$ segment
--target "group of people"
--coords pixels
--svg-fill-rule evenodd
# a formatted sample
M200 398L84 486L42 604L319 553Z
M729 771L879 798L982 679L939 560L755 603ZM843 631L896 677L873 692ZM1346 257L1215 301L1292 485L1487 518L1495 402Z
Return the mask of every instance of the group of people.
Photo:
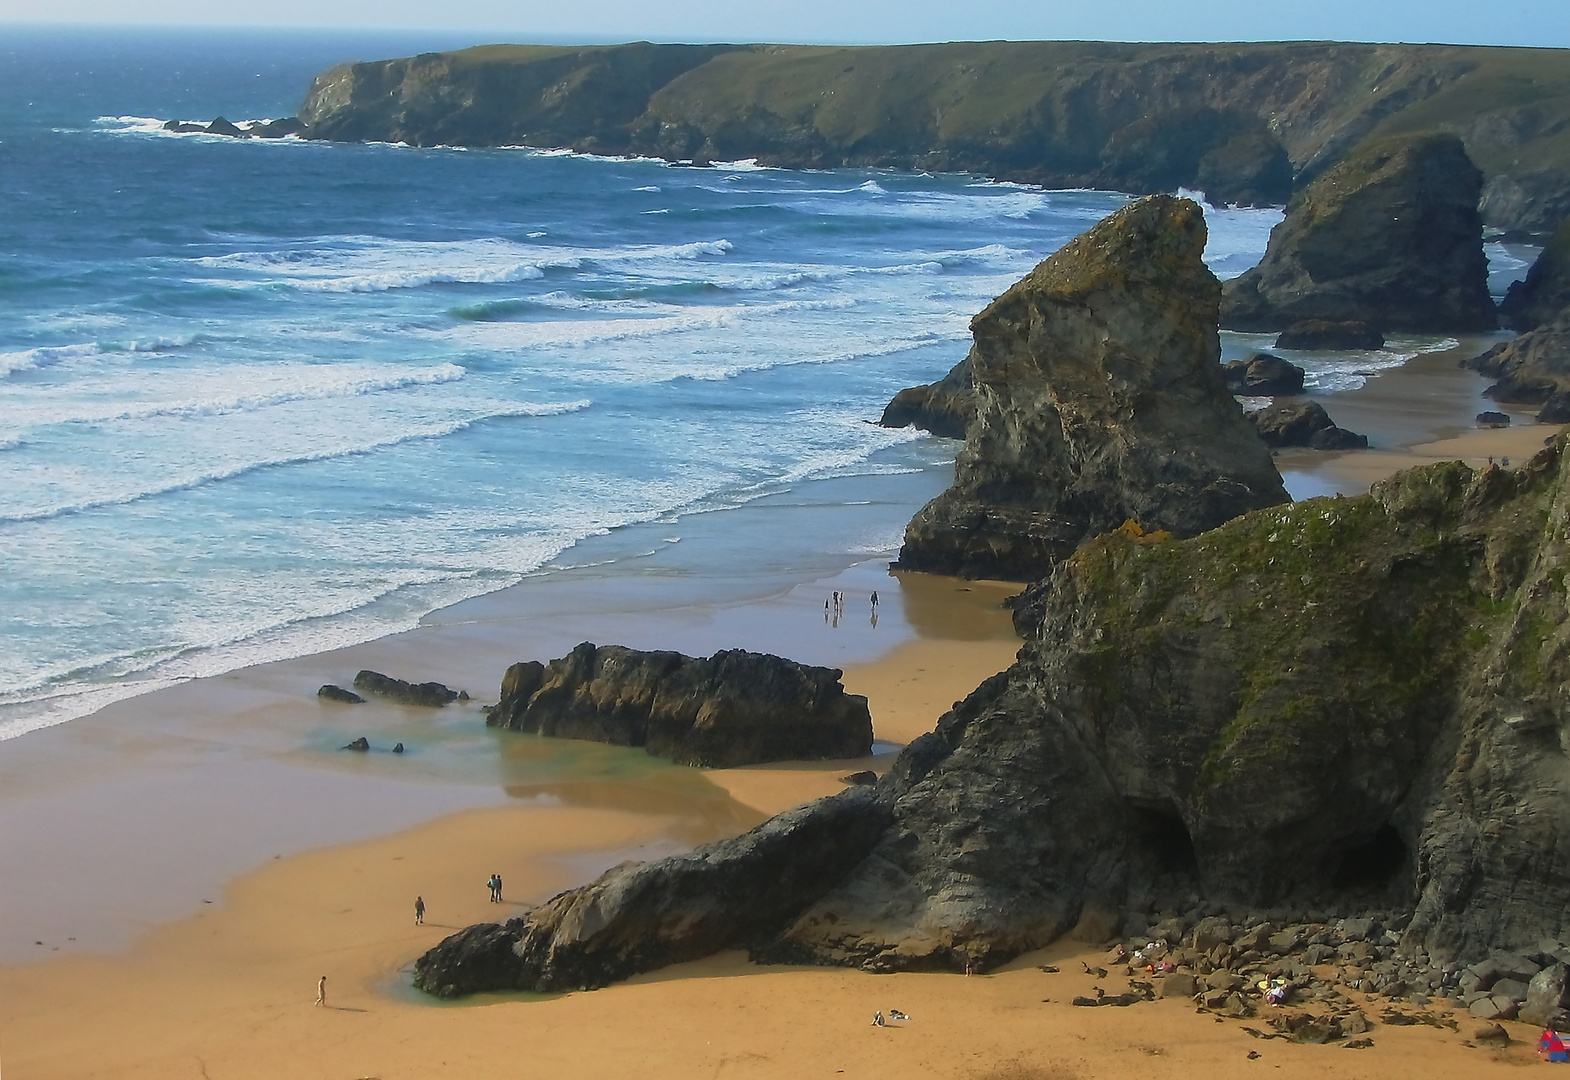
M502 876L498 873L492 875L488 880L487 884L490 891L490 902L495 903L502 903Z
M845 596L843 591L835 590L825 602L824 611L824 618L826 623L832 622L836 628L844 614ZM870 596L871 618L871 626L876 627L878 614L879 600L878 593L874 590Z

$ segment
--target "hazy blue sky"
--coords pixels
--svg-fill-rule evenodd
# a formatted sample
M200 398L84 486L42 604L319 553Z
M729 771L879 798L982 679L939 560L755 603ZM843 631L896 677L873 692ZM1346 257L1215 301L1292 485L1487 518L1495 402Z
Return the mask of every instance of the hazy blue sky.
M522 0L269 0L244 5L203 0L0 0L0 21L218 25L473 30L476 40L693 41L894 42L966 39L1262 40L1320 39L1570 46L1570 0L1261 0L769 0Z

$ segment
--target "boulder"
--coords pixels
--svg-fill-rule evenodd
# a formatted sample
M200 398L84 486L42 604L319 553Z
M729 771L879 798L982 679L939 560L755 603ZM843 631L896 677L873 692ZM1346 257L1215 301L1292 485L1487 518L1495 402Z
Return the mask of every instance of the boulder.
M366 700L358 694L333 684L327 684L320 687L317 692L317 696L322 699L346 704L361 704Z
M901 390L886 407L879 421L880 426L891 428L913 426L943 438L964 439L968 425L975 413L975 396L971 381L970 361L966 358L959 363L940 382Z
M1239 396L1289 396L1303 393L1305 374L1304 369L1278 357L1264 353L1256 353L1244 360L1229 362L1222 368L1228 391Z
M1215 318L1220 284L1202 261L1206 232L1201 208L1185 198L1155 196L1130 203L1044 261L974 318L969 360L977 405L951 488L924 507L909 524L899 559L901 568L965 576L1026 580L1041 576L1086 538L1132 520L1145 530L1190 536L1247 510L1288 500L1279 475L1224 384Z
M1275 347L1285 350L1302 351L1370 351L1382 349L1385 343L1385 337L1379 330L1365 322L1354 320L1306 319L1291 324L1277 336Z
M1499 307L1502 320L1511 328L1519 332L1526 332L1553 321L1570 308L1570 218L1558 226L1533 264L1524 280L1512 283Z
M1519 1017L1523 1022L1542 1027L1565 1027L1566 1015L1564 1009L1567 998L1567 984L1570 980L1570 971L1564 963L1560 962L1545 968L1531 978L1524 1003L1519 1012Z
M204 125L173 120L163 123L163 130L179 134L196 133L206 133L207 129Z
M731 767L775 761L864 757L871 752L872 728L866 697L844 693L840 670L802 665L777 656L728 649L703 659L668 651L649 652L585 642L558 660L513 665L505 675L498 704L488 715L486 724L511 730L645 748L648 753L692 766Z
M1164 977L1159 984L1158 996L1165 998L1173 997L1178 998L1192 998L1198 991L1197 980L1193 974L1181 972L1174 972Z
M1476 419L1477 426L1481 428L1496 429L1506 428L1510 425L1511 419L1508 414L1495 411L1485 411L1477 414Z
M306 125L296 117L288 117L262 122L256 122L249 125L243 130L246 136L267 139L275 139L293 135L304 135L308 129Z
M1226 284L1220 311L1224 328L1255 331L1278 330L1304 319L1359 320L1382 331L1449 332L1490 330L1497 324L1495 310L1487 288L1487 261L1482 248L1482 223L1478 210L1483 178L1455 134L1421 134L1364 143L1292 196L1284 220L1273 230L1262 263Z
M1114 927L1118 911L1194 912L1223 903L1234 920L1264 908L1272 917L1239 935L1244 967L1285 928L1314 939L1282 905L1378 914L1383 931L1345 951L1369 992L1434 985L1406 956L1446 965L1492 958L1496 978L1535 977L1542 941L1560 934L1570 879L1570 800L1559 733L1570 679L1570 597L1560 584L1570 553L1570 467L1563 438L1511 471L1447 461L1395 474L1357 498L1324 498L1254 511L1189 540L1119 529L1088 541L1017 598L1013 611L1024 642L1015 665L985 682L901 753L881 781L775 819L741 841L747 867L711 851L613 870L600 884L562 894L510 933L501 963L534 975L508 986L598 985L627 971L744 944L758 961L855 965L873 971L956 968L968 956L983 970L1051 942L1099 913ZM752 922L766 882L791 881L807 861L815 867L812 889L792 893ZM821 864L774 835L811 833L810 846L856 833ZM1514 1002L1486 988L1478 1016L1513 1016ZM681 887L643 902L640 881L679 881ZM575 961L553 970L558 941ZM487 988L471 978L424 985ZM586 936L606 946L574 953Z
M364 737L359 737L342 747L341 749L361 752L365 752L369 751L370 747L368 740Z
M391 677L369 670L361 670L356 676L353 684L358 690L389 699L398 704L427 707L442 707L457 699L458 694L440 683L430 682L415 684Z
M1540 422L1565 422L1563 418L1570 413L1570 349L1570 309L1559 316L1509 341L1500 343L1464 364L1497 381L1483 392L1485 396L1504 403L1544 406L1538 417Z
M1337 427L1320 404L1314 400L1288 403L1278 402L1246 415L1266 445L1274 448L1307 447L1324 450L1367 448L1367 438Z

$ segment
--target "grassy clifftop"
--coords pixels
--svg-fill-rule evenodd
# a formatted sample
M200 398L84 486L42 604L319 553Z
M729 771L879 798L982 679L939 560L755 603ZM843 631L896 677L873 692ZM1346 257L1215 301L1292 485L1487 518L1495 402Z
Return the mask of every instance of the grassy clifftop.
M300 113L317 138L398 140L421 144L566 146L593 152L646 154L695 161L756 157L769 164L811 167L858 165L964 170L1052 185L1095 185L1142 193L1198 184L1223 201L1276 202L1368 138L1425 130L1456 132L1487 178L1483 209L1491 225L1544 232L1570 213L1570 50L1314 43L1192 45L1077 42L990 42L874 47L625 45L594 47L501 45L340 67L317 78Z

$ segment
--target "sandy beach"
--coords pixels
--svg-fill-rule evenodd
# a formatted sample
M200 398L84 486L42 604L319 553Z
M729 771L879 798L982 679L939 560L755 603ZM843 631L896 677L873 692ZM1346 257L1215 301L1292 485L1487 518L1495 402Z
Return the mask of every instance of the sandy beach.
M772 813L839 790L848 771L882 768L955 701L1011 662L1019 644L1002 601L1018 586L889 573L880 559L733 603L671 606L657 579L616 590L588 575L534 591L508 590L437 613L416 631L345 650L249 668L118 703L96 715L10 741L0 762L0 964L0 1066L8 1077L472 1077L574 1074L590 1076L928 1076L996 1079L1195 1075L1491 1076L1532 1061L1525 1026L1510 1025L1517 1044L1502 1050L1465 1047L1477 1025L1462 1013L1458 1029L1376 1026L1369 1050L1262 1041L1177 999L1120 1009L1075 1009L1068 1001L1093 985L1076 962L1096 952L1067 942L979 977L756 967L730 953L590 993L438 1003L408 988L408 965L449 932L473 922L506 918L625 859L655 857L746 830ZM703 653L736 645L844 667L846 688L869 697L877 737L873 758L709 771L671 767L638 751L490 733L480 713L507 662L552 657L583 639ZM1294 494L1356 493L1396 469L1443 458L1524 460L1558 429L1533 424L1523 409L1508 430L1475 430L1482 379L1455 366L1475 341L1449 353L1427 354L1324 401L1339 424L1370 435L1374 450L1339 454L1283 453L1278 460ZM360 666L467 687L476 700L437 715L375 704L349 710L315 701L315 685L348 681ZM829 590L883 596L878 623L857 603L842 625L821 618ZM411 754L342 755L335 748L362 732L379 748L405 740ZM913 1019L886 1029L869 1026L873 1012L895 1006ZM498 871L507 885L501 908L486 902L483 880ZM328 1007L313 1006L317 978L328 975ZM429 905L425 926L412 923L416 894Z

